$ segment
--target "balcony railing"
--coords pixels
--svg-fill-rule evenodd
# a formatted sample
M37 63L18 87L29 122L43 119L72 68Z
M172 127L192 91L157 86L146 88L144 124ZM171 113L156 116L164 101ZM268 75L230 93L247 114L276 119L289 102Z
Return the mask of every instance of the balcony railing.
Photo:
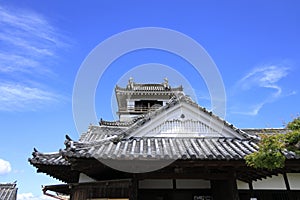
M119 111L120 112L138 112L136 113L145 112L154 111L158 109L160 107L136 107L134 108L130 108L126 109L128 108L122 108L124 109L120 108Z

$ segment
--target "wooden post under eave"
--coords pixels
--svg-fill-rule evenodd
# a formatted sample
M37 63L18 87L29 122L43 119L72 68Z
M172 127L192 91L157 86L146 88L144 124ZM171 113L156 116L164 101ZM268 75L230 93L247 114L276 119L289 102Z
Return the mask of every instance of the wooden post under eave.
M129 200L138 200L138 179L134 176L131 182L131 184L129 190Z
M239 196L236 181L236 177L235 179L234 173L232 173L229 179L221 180L212 180L211 183L211 188L213 200L239 200Z

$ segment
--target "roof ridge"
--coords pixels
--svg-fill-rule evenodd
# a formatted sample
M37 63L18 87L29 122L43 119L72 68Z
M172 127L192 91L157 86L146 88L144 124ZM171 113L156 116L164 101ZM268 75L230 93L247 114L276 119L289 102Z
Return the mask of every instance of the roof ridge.
M16 181L12 183L0 183L0 187L5 188L11 188L11 189L15 188L17 184Z
M102 118L100 119L99 124L101 126L129 126L131 125L141 118L141 114L140 116L135 117L128 121L122 121L118 120L114 121L103 120Z

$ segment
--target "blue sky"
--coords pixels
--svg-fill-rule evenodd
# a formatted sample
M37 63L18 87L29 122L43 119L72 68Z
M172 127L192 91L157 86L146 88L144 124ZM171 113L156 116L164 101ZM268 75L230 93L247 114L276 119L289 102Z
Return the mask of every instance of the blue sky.
M68 134L75 139L79 137L73 120L72 107L72 91L77 72L86 57L96 45L115 34L134 28L147 27L161 27L176 30L192 38L204 47L217 66L223 79L227 97L227 109L226 120L241 128L256 127L262 128L279 127L299 114L300 90L299 82L300 68L300 28L299 24L300 14L300 4L296 1L229 1L223 2L209 1L66 1L0 1L0 115L1 127L0 168L0 182L9 182L18 181L19 199L41 199L41 186L59 182L43 174L37 174L35 169L26 162L34 147L43 152L52 152L64 147L64 135ZM210 97L206 86L201 76L184 60L170 53L152 49L131 52L121 57L109 66L99 82L95 97L97 116L109 120L115 119L110 109L114 107L112 97L112 91L116 83L125 84L129 76L133 76L137 82L162 82L164 77L169 76L170 84L175 85L183 84L200 105L210 108ZM149 63L159 63L171 67L175 75L162 73L168 70L151 70L146 75L140 72L150 69L137 67ZM187 86L181 80L186 80L192 89ZM178 73L185 79L176 79Z

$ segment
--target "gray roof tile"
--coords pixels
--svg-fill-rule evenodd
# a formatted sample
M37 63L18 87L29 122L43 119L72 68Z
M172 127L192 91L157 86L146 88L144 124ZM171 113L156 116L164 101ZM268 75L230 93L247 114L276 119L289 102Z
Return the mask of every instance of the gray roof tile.
M16 183L9 183L1 184L0 182L0 199L3 200L16 200L17 196L17 190Z
M54 165L63 165L67 166L71 164L58 152L52 153L41 153L36 150L32 153L33 157L34 158L30 158L29 161L29 162L34 165L37 164Z
M210 138L157 138L152 137L146 138L134 138L130 140L124 140L117 143L107 142L100 145L91 145L77 148L75 143L75 150L69 150L67 149L63 151L64 155L72 157L92 157L94 156L98 158L109 159L120 159L129 160L142 158L157 159L214 159L218 160L243 159L244 156L257 150L253 142L249 140Z

